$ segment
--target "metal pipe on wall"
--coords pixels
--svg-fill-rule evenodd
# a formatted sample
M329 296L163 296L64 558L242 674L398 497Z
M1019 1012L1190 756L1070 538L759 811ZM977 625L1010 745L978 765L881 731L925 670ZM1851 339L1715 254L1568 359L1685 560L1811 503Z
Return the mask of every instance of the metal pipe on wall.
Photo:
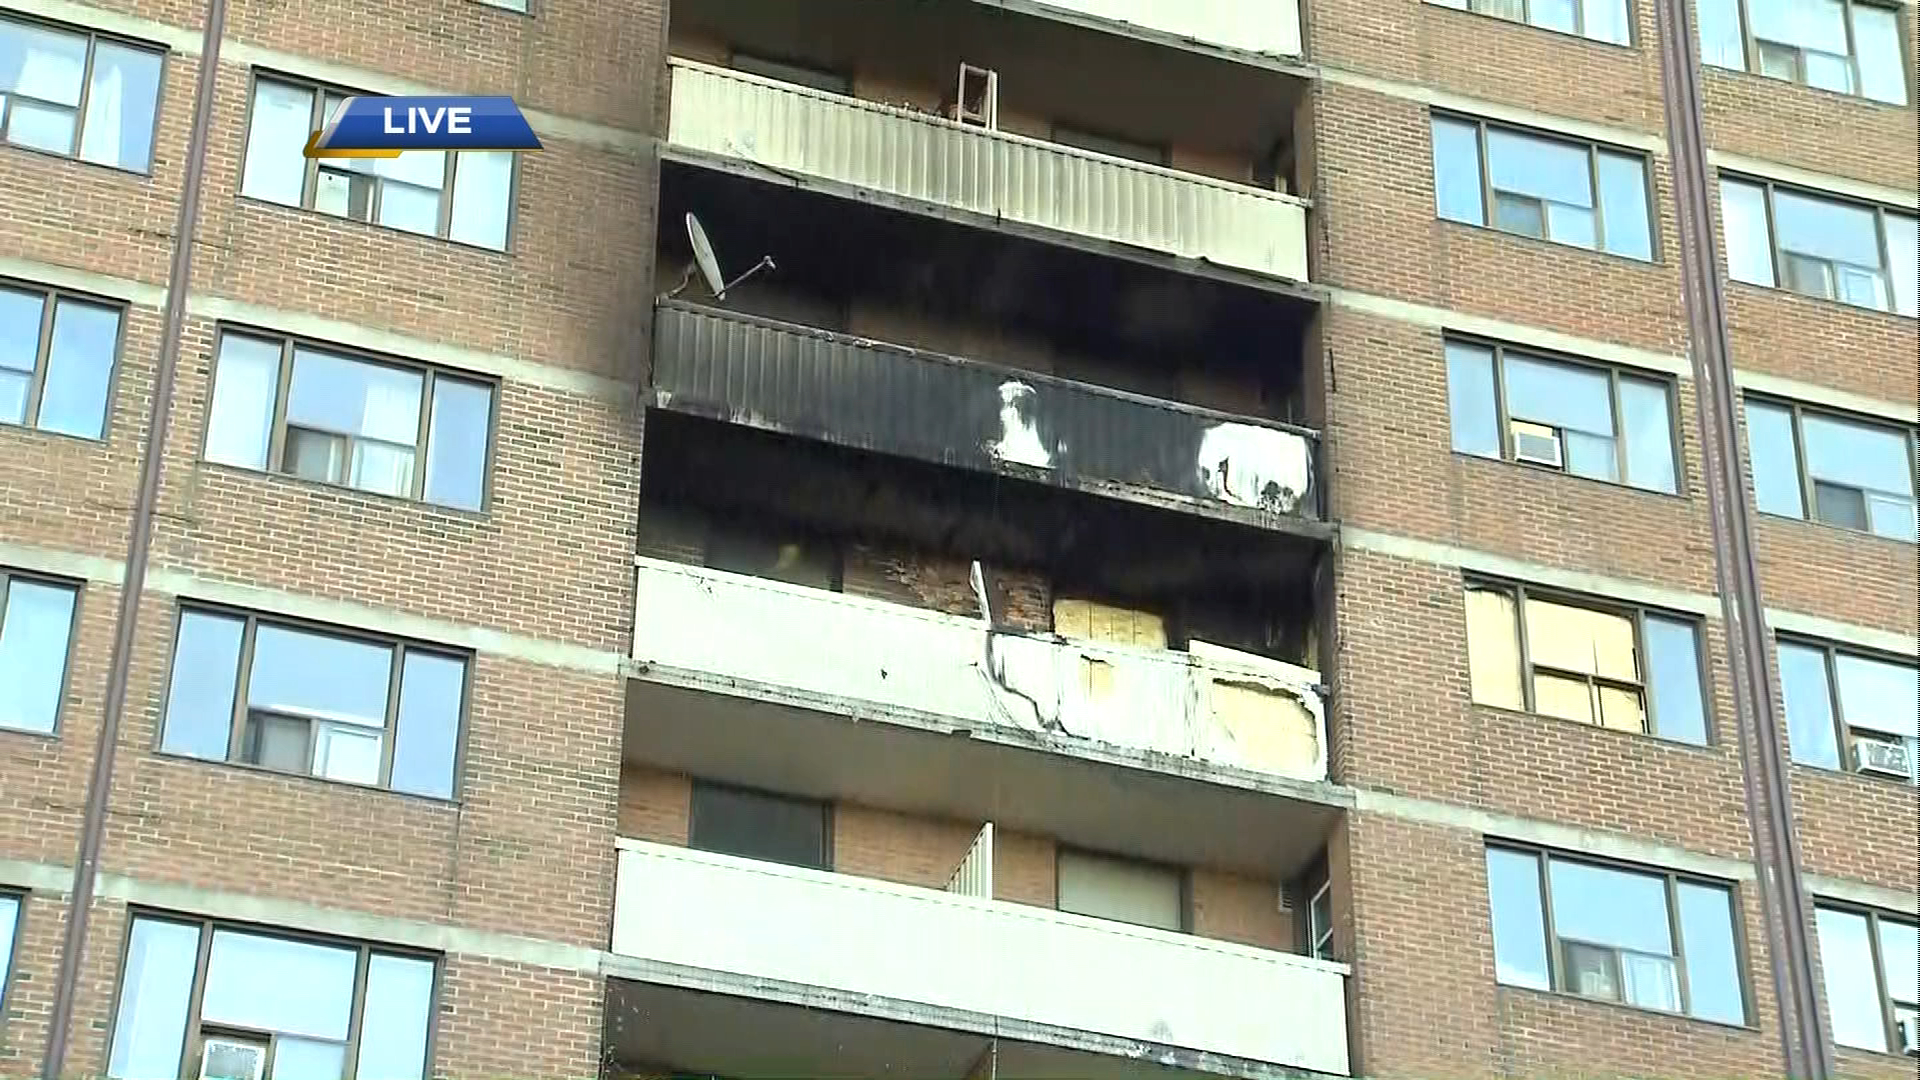
M225 0L208 0L181 197L176 219L162 335L141 462L140 485L134 502L125 576L121 587L101 725L89 782L48 1031L48 1042L42 1069L43 1080L61 1080L70 1040L74 1009L113 778L114 760L125 706L139 606L147 575L153 523L158 503L165 448L192 266L193 244L203 184L226 12Z
M1707 163L1698 53L1685 0L1660 0L1657 7L1666 124L1676 197L1683 287L1719 589L1726 630L1743 775L1763 921L1766 926L1785 1074L1793 1080L1828 1080L1834 1068L1820 1012L1808 927L1811 911L1794 824L1786 764L1780 751L1782 727L1773 697L1766 623L1741 465L1726 309L1712 227L1712 173Z

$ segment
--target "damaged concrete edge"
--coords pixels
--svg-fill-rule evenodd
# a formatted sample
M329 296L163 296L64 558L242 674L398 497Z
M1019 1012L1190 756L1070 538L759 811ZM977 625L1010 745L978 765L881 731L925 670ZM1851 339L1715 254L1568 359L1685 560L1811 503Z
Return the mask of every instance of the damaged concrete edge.
M974 0L980 4L1069 24L1147 43L1160 45L1304 78L1312 77L1314 69L1304 63L1298 53L1269 53L1215 42L1080 10L1074 4L1044 0Z

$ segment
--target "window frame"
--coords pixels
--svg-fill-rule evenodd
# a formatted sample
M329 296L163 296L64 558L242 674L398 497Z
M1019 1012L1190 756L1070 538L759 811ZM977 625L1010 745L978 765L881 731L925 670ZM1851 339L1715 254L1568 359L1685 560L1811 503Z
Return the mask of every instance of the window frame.
M1803 522L1888 541L1910 544L1920 542L1826 520L1818 516L1813 477L1807 459L1803 420L1807 414L1854 426L1899 432L1905 436L1911 483L1909 498L1920 514L1920 430L1900 422L1764 394L1744 393L1741 397L1741 422L1745 436L1749 481L1754 490L1753 503L1755 512L1771 518ZM1801 508L1800 515L1790 516L1760 509L1758 502L1758 479L1754 473L1753 434L1747 419L1747 408L1755 403L1788 412L1792 427L1793 447Z
M11 586L17 579L46 587L66 589L73 594L73 606L68 625L64 658L52 727L45 732L0 725L0 735L6 734L54 739L62 736L62 721L70 694L78 632L83 612L82 605L87 590L81 582L0 565L0 629L4 628L9 608Z
M199 936L183 1034L178 1076L194 1075L190 1066L208 1033L201 1017L214 933L219 931L302 944L355 950L356 968L350 1007L349 1036L343 1052L343 1076L357 1076L359 1050L365 1022L364 1005L372 958L383 955L433 964L422 1080L433 1077L441 1008L444 1002L446 966L444 954L403 946L393 946L296 929L186 914L141 906L130 906L118 950L116 976L111 990L113 1000L104 1040L109 1058L118 1029L134 926L141 920L195 927ZM262 1032L211 1024L215 1037L232 1033L240 1037L260 1039ZM279 1033L266 1032L263 1039L268 1043L267 1062L271 1062ZM102 1078L109 1066L101 1066Z
M1477 590L1505 591L1515 599L1516 644L1520 654L1520 680L1524 715L1606 731L1626 732L1594 722L1578 721L1538 711L1534 683L1535 670L1527 628L1526 604L1529 599L1628 619L1633 628L1635 653L1641 664L1641 682L1632 685L1641 695L1646 727L1639 735L1670 745L1703 749L1717 746L1711 670L1707 662L1706 622L1697 615L1582 594L1547 586L1538 586L1512 579L1470 574L1463 577L1463 610L1465 594ZM1660 734L1657 729L1658 710L1648 681L1646 620L1650 615L1692 627L1696 668L1702 700L1704 742L1696 743ZM1591 686L1625 688L1628 684L1609 678L1548 667L1547 675L1572 680L1579 677ZM1468 699L1473 707L1512 710L1474 700L1469 677ZM1464 624L1469 634L1472 626Z
M835 873L835 806L833 801L793 795L760 787L696 777L691 780L689 787L686 846L693 850L827 873ZM816 804L821 812L822 839L819 866L808 866L734 854L711 847L700 847L695 844L696 824L700 816L697 792L703 788L748 795L793 804Z
M451 234L457 159L462 151L446 150L440 189L441 196L434 233L428 234L381 223L377 217L387 178L376 176L375 190L369 200L367 219L357 218L350 213L337 215L316 209L320 158L308 158L304 160L299 203L289 204L247 193L244 188L248 148L251 144L252 120L257 102L259 84L264 81L307 91L313 96L308 129L310 133L323 129L327 96L366 97L372 94L276 69L255 66L250 69L240 148L234 182L236 195L256 203L312 213L331 220L349 221L409 236L440 241L467 250L505 256L516 254L517 211L521 180L520 155L511 153L504 243L499 249L455 239ZM502 8L510 14L524 13Z
M1662 265L1662 241L1652 155L1642 150L1537 127L1492 120L1473 114L1435 107L1429 109L1428 141L1431 160L1436 151L1431 128L1434 120L1443 120L1475 127L1476 157L1481 203L1481 223L1461 222L1439 215L1436 201L1436 220L1619 259L1640 265ZM1501 228L1495 224L1495 193L1489 165L1488 132L1493 130L1579 148L1586 152L1589 187L1594 202L1595 244L1590 247ZM1645 260L1605 248L1607 213L1600 196L1599 161L1602 151L1633 157L1640 162L1649 241L1649 256ZM1438 181L1434 182L1436 200Z
M20 945L24 940L24 927L28 913L28 901L32 895L29 889L10 886L0 886L0 903L11 902L15 905L13 926L11 936L0 941L6 948L4 964L0 964L0 1033L4 1033L11 1002L11 992L19 966Z
M1847 92L1809 85L1805 78L1805 48L1795 44L1795 77L1783 80L1761 71L1760 40L1752 29L1749 7L1752 0L1736 0L1743 65L1741 69L1729 69L1706 61L1702 50L1702 67L1711 70L1728 71L1792 85L1809 90L1837 95L1870 105L1906 109L1914 106L1916 86L1913 66L1915 58L1909 47L1911 11L1905 5L1873 3L1868 0L1842 0L1844 27L1848 51L1846 58L1851 82L1857 88L1861 85L1858 44L1854 28L1853 7L1862 6L1894 11L1899 29L1896 43L1901 56L1906 95L1906 102L1897 104L1868 97L1857 89Z
M1535 859L1550 990L1544 992L1580 1000L1717 1025L1753 1028L1755 1005L1740 883L1675 869L1489 837L1485 839L1484 849ZM1564 942L1556 928L1550 869L1554 861L1661 880L1680 1002L1679 1012L1669 1012L1628 1001L1587 996L1566 988ZM1685 938L1679 913L1679 885L1689 884L1721 890L1725 893L1744 1023L1730 1026L1727 1021L1694 1015L1690 1010L1693 996L1686 959ZM1495 985L1508 989L1539 990L1500 982L1495 974ZM1491 927L1493 903L1489 887L1487 908ZM1571 939L1576 944L1591 944L1597 948L1618 948Z
M1773 666L1780 669L1779 649L1786 645L1821 653L1830 716L1839 764L1835 769L1795 759L1789 746L1789 761L1795 765L1859 778L1878 783L1911 786L1920 785L1920 761L1910 761L1912 772L1907 780L1859 771L1851 763L1850 725L1844 714L1836 659L1843 656L1907 667L1914 666L1914 658L1897 656L1838 644L1831 641L1796 634L1775 632ZM1780 685L1784 705L1784 673L1776 669L1775 676ZM1920 734L1915 734L1916 743L1907 743L1911 757L1915 746L1920 744Z
M1688 497L1688 485L1680 429L1680 405L1677 380L1672 374L1620 365L1468 334L1449 332L1443 334L1443 347L1454 344L1491 351L1497 433L1501 444L1501 456L1495 460L1457 450L1451 453L1480 460L1494 460L1658 496ZM1616 481L1574 473L1564 466L1557 468L1515 458L1511 427L1514 420L1509 412L1505 360L1509 351L1525 358L1606 375L1608 379L1611 418L1614 426ZM1670 492L1631 483L1621 394L1622 376L1660 384L1667 397L1669 451L1674 468L1675 490Z
M496 451L502 401L502 380L495 376L342 346L294 334L235 323L217 325L208 379L206 421L202 426L198 451L200 464L244 470L284 480L428 507L441 511L471 515L489 515L492 509ZM356 487L347 483L303 477L284 470L284 466L295 351L302 349L376 367L421 375L421 400L414 451L416 465L408 494L393 494ZM280 355L265 465L257 469L209 460L207 449L224 346L229 335L263 342L278 341ZM425 497L429 445L435 386L442 377L458 382L486 386L491 398L482 468L480 507L470 508L432 501Z
M125 301L77 290L0 275L0 290L38 295L43 302L32 375L29 384L25 415L19 424L0 423L0 431L9 428L104 445L111 441L116 391L125 351L130 305ZM116 333L109 363L100 435L97 439L40 428L39 419L51 356L54 320L60 303L69 300L85 306L110 309L116 313Z
M1454 6L1441 0L1428 0L1433 6L1448 10L1497 20L1506 23L1573 37L1597 44L1631 49L1639 46L1634 0L1624 0L1628 38L1625 43L1590 36L1585 31L1585 5L1577 0L1574 4L1575 30L1569 31L1531 22L1530 14L1536 0L1519 0L1522 8L1522 17L1517 20L1489 11L1479 9L1474 6L1486 0L1459 0L1460 6Z
M1737 284L1785 292L1805 299L1902 318L1916 318L1897 310L1892 278L1893 264L1887 218L1889 214L1920 219L1920 213L1908 213L1904 209L1850 196L1738 172L1721 170L1716 173L1716 181L1741 184L1761 190L1765 224L1768 232L1770 268L1773 280L1771 285L1747 281L1734 276L1730 254L1724 251L1722 255L1728 280ZM1886 279L1889 306L1884 309L1851 303L1838 297L1816 296L1787 286L1775 206L1775 193L1781 191L1806 199L1868 210L1874 214L1876 248L1881 262L1875 269ZM1717 193L1721 226L1721 248L1726 249L1725 233L1726 223L1724 191ZM1742 12L1746 1L1741 0Z
M1054 845L1053 872L1053 907L1056 912L1118 925L1190 935L1195 934L1192 868L1174 863L1136 857L1065 843L1058 843ZM1060 864L1063 858L1077 857L1106 862L1130 864L1141 868L1175 875L1178 885L1179 925L1176 932L1161 927L1078 912L1060 907Z
M160 125L167 103L165 99L169 61L173 50L166 45L95 28L44 18L34 14L9 9L0 12L0 22L11 22L81 37L86 40L86 55L81 74L81 92L75 111L74 132L69 152L62 153L11 142L7 134L13 110L8 108L0 119L0 146L148 178L152 177L158 149ZM148 159L144 168L135 169L119 164L89 160L80 156L98 46L102 41L128 49L143 51L159 57L159 68L155 85L153 115L150 122ZM23 96L8 92L7 97Z
M1887 1051L1876 1051L1835 1041L1835 1045L1845 1050L1870 1054L1878 1054L1910 1060L1920 1055L1906 1049L1899 1036L1895 1010L1881 941L1880 924L1884 919L1903 925L1916 925L1915 920L1907 916L1889 915L1881 910L1867 906L1817 898L1814 905L1816 910L1826 910L1839 914L1862 917L1866 920L1870 959L1874 972ZM1823 949L1821 962L1823 977L1827 959ZM1832 1006L1829 1002L1829 1035L1832 1027L1831 1012Z
M184 598L176 604L160 714L153 741L153 752L167 758L204 764L222 764L272 776L294 778L440 803L459 804L462 800L477 655L454 647L288 616ZM370 785L311 773L312 746L310 733L308 771L293 773L243 759L248 701L258 628L262 625L388 649L392 657L386 694L386 710L380 732L382 737L380 780ZM162 748L172 703L171 689L183 622L189 614L243 621L242 636L234 680L234 705L229 721L226 755L221 759L204 758ZM463 663L462 697L453 744L451 792L445 798L391 787L391 780L406 656L413 651ZM297 717L311 725L312 718Z

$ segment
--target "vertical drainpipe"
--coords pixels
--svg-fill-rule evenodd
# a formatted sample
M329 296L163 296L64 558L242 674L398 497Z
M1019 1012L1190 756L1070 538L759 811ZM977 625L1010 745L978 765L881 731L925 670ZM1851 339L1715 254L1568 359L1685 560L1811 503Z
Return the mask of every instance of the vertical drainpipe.
M1773 700L1768 638L1740 459L1726 311L1711 221L1711 173L1707 163L1697 50L1686 0L1657 0L1666 125L1676 190L1683 288L1719 586L1727 638L1744 783L1786 1073L1790 1080L1828 1080L1834 1068L1820 1013L1808 929L1809 905L1793 821L1786 765L1781 753L1781 723Z
M48 1029L48 1043L42 1071L43 1080L62 1080L73 1020L73 1014L112 783L114 756L125 706L139 603L144 590L154 521L192 265L193 241L203 183L226 8L225 0L208 0L181 197L176 220L163 330L141 461L140 485L133 508L128 553L119 602L100 731L92 767L67 912L63 946Z

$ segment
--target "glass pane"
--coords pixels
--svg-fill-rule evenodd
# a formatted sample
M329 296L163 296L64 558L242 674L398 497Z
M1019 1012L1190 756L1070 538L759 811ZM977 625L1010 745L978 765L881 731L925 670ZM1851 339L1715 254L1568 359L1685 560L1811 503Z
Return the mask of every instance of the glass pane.
M1913 316L1917 313L1916 290L1920 290L1920 235L1917 231L1915 217L1889 213L1884 216L1890 260L1888 275L1890 279L1894 310L1902 315Z
M0 289L0 371L30 373L35 370L45 299L42 294L9 289Z
M244 620L186 611L180 618L161 743L161 750L211 760L223 760L228 757L244 625Z
M378 220L380 224L418 234L435 235L438 230L441 193L437 190L389 181L381 189Z
M387 443L358 440L351 445L351 465L346 481L356 489L397 496L405 496L411 493L415 459L413 445L400 446Z
M323 723L315 733L313 775L332 780L367 785L378 785L383 747L383 732Z
M75 107L79 102L88 40L81 35L17 21L0 22L0 93L16 92L48 103Z
M1812 413L1803 414L1802 425L1808 471L1816 481L1827 481L1850 487L1910 497L1913 493L1913 465L1909 440L1905 432L1889 428L1860 424Z
M1551 988L1543 911L1539 887L1539 861L1536 856L1490 848L1487 853L1487 869L1497 980L1503 984L1546 990Z
M1492 349L1450 342L1446 344L1452 448L1458 452L1496 458L1501 456Z
M1505 231L1536 238L1545 238L1547 234L1546 208L1541 202L1534 198L1496 191L1494 198L1495 227Z
M466 152L458 155L455 168L450 236L452 240L495 250L506 250L512 198L513 153Z
M1847 55L1813 51L1804 52L1805 81L1808 86L1844 94L1855 93L1852 65Z
M437 202L439 190L444 185L446 165L445 151L407 151L392 159L366 159L366 164L374 173L412 188L425 189Z
M30 376L0 369L0 423L19 424L24 421L30 392Z
M1649 686L1658 736L1703 745L1706 740L1706 718L1698 656L1697 630L1694 624L1649 615L1644 620Z
M15 896L0 896L0 986L5 986L10 975L12 952L17 928L19 901Z
M143 172L150 164L162 60L160 53L124 46L103 40L97 43L79 154L83 159Z
M1847 51L1846 31L1841 0L1749 0L1749 18L1753 35L1770 41L1845 55Z
M1914 502L1909 499L1872 494L1867 497L1868 528L1876 534L1899 539L1914 540L1920 525L1920 520L1916 520Z
M1618 482L1618 455L1616 441L1611 437L1591 435L1570 430L1565 436L1567 472L1577 475L1612 482Z
M1514 596L1502 590L1470 588L1465 593L1471 696L1476 703L1517 710L1524 708L1517 621Z
M1686 963L1691 1016L1743 1025L1746 1020L1729 891L1718 887L1682 882L1677 885L1677 904Z
M1745 70L1745 62L1739 0L1697 0L1697 6L1702 59L1705 64L1735 70Z
M1624 998L1620 965L1621 957L1617 950L1565 940L1563 950L1565 989L1582 996L1620 1002Z
M1862 915L1825 909L1815 910L1820 959L1834 1041L1841 1045L1882 1052L1888 1048L1877 974L1874 967L1867 919Z
M1749 401L1746 405L1748 449L1751 462L1757 507L1761 512L1794 517L1803 517L1802 490L1791 414L1787 409Z
M267 466L280 363L281 349L278 343L226 333L221 339L217 361L205 452L207 461L261 470Z
M346 1048L344 1043L282 1037L274 1048L272 1080L339 1080L344 1071Z
M1818 649L1782 642L1777 651L1785 710L1789 728L1790 750L1793 761L1834 770L1840 766L1825 652Z
M1855 655L1835 654L1834 663L1842 719L1847 726L1883 732L1902 738L1920 738L1920 672L1913 662L1889 662Z
M300 205L306 168L303 150L311 131L312 93L305 89L265 80L256 82L243 169L242 194L288 205Z
M1885 8L1866 3L1856 3L1851 7L1856 55L1860 71L1860 91L1867 98L1902 106L1907 101L1906 67L1902 59L1898 13L1892 8Z
M1531 358L1509 352L1504 359L1508 412L1513 418L1609 437L1614 433L1609 381L1607 374L1596 369Z
M1585 21L1584 32L1587 37L1597 40L1624 45L1630 44L1630 26L1627 0L1582 0Z
M303 430L295 427L289 427L286 432L285 443L282 454L282 471L300 478L330 483L342 483L346 477L347 446L345 437Z
M1640 691L1603 685L1596 688L1599 707L1599 724L1610 729L1634 733L1643 733L1647 732L1644 700Z
M1720 183L1724 242L1727 255L1729 275L1733 280L1768 286L1775 285L1772 257L1772 244L1767 217L1765 189L1755 185L1724 179Z
M132 924L113 1027L113 1038L108 1074L116 1080L151 1080L178 1077L183 1054L191 992L198 959L200 932L199 926L140 918Z
M435 378L428 437L425 494L427 501L462 509L479 510L483 502L487 461L487 446L493 394L491 386L444 377Z
M1557 242L1591 249L1598 245L1598 218L1593 210L1582 207L1572 207L1549 202L1546 206L1546 219L1547 237Z
M1598 155L1597 168L1604 222L1606 250L1615 254L1643 260L1651 260L1651 223L1647 200L1647 185L1644 159L1635 156L1602 151Z
M1601 676L1619 681L1640 682L1640 667L1636 654L1633 620L1623 615L1529 598L1526 607L1528 649L1533 663L1566 671Z
M1576 33L1577 20L1575 0L1531 0L1528 20L1532 25L1567 33Z
M409 446L417 442L423 377L419 372L373 364L318 351L296 348L288 407L288 421L303 427Z
M76 594L74 589L14 578L6 586L5 612L0 612L0 684L0 727L50 734L56 727L61 695L65 681Z
M1677 968L1671 959L1626 952L1621 958L1622 979L1625 990L1624 1000L1634 1005L1671 1012L1679 1012L1681 1007Z
M1435 117L1432 122L1434 176L1438 216L1444 219L1478 225L1484 223L1484 216L1477 129L1471 124Z
M1673 451L1674 433L1671 416L1671 400L1668 383L1624 376L1620 378L1621 410L1627 443L1626 453L1628 469L1627 482L1635 487L1671 493L1678 489Z
M1883 917L1878 920L1882 967L1889 996L1895 1001L1910 1005L1920 1003L1920 941L1916 937L1920 934L1915 925Z
M419 1080L425 1071L427 1035L432 1005L435 966L430 961L377 954L371 958L356 1075L359 1080Z
M94 439L101 438L105 424L120 323L119 312L112 308L63 299L56 306L48 368L36 425L39 429Z
M454 783L454 768L464 695L465 663L459 659L410 650L405 657L391 784L394 789L439 798L452 798Z
M1775 190L1773 204L1774 220L1782 250L1877 270L1882 264L1874 212L1860 205L1804 196L1791 191Z
M1663 878L1555 858L1548 863L1555 930L1558 937L1662 956L1673 955L1672 936L1668 920L1665 883Z
M1157 865L1083 852L1062 851L1056 862L1057 909L1091 917L1175 931L1182 927L1181 876L1177 870Z
M383 726L387 704L392 653L390 647L264 624L257 629L248 700L249 706L321 719L336 720L376 727Z
M344 1041L347 1037L358 956L352 949L228 931L216 930L212 942L202 1008L202 1023L226 1024L317 1039Z
M1492 186L1499 191L1511 192L1576 207L1590 208L1594 205L1589 153L1585 146L1490 127L1487 132L1488 171Z
M1534 681L1535 711L1541 714L1584 723L1596 723L1593 689L1585 680L1536 673Z

